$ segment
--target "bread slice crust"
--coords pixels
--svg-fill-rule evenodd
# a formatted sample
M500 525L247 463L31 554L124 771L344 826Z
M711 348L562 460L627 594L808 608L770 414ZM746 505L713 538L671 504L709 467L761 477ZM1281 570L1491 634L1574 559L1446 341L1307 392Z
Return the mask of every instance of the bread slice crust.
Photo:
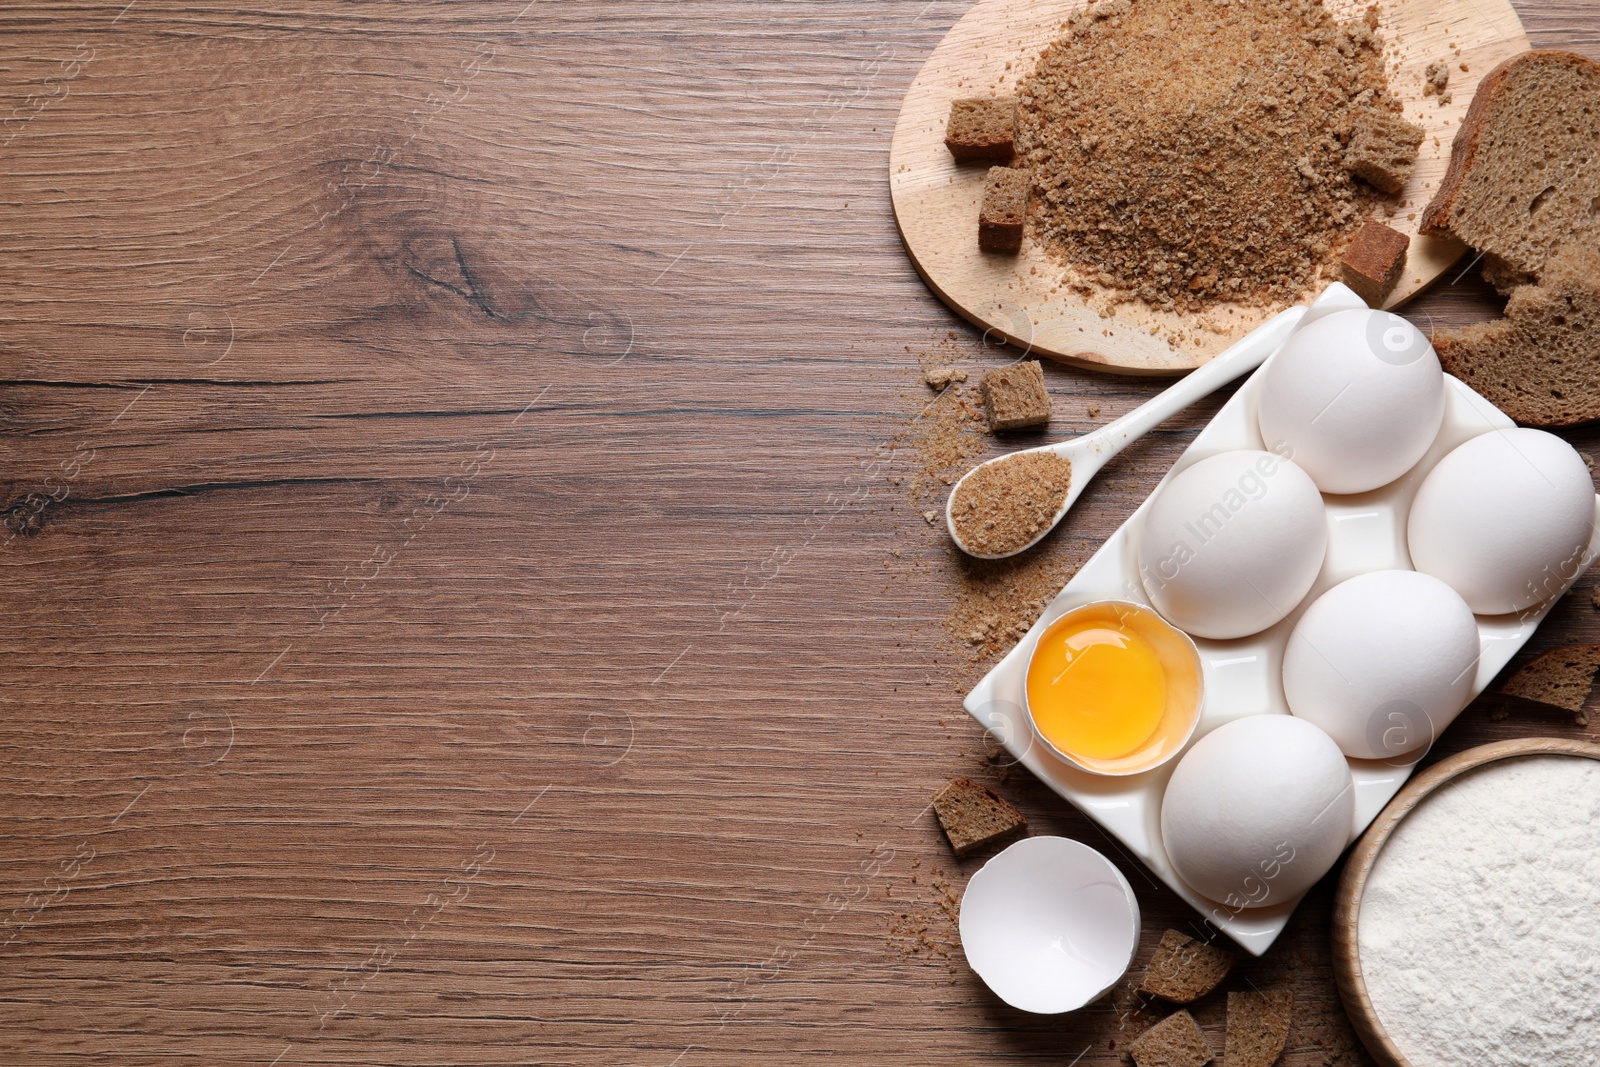
M1466 383L1520 424L1553 428L1580 426L1600 421L1600 252L1573 244L1546 265L1541 283L1519 286L1512 291L1502 318L1457 329L1435 330L1432 341L1444 370Z
M1523 119L1517 108L1530 106L1525 99L1540 80L1567 80L1600 103L1600 63L1574 52L1537 48L1502 62L1483 79L1453 142L1447 172L1421 217L1419 234L1455 236L1485 256L1485 275L1503 290L1538 279L1545 262L1565 244L1600 234L1600 216L1589 222L1594 206L1573 205L1586 196L1600 197L1600 189L1562 188L1563 176L1553 170L1545 174L1546 163L1573 168L1564 180L1586 185L1581 176L1600 174L1600 165L1586 165L1551 152L1549 143L1511 146L1494 144L1503 127ZM1585 101L1572 101L1574 114L1560 115L1561 132L1572 138L1600 122L1600 106L1583 115ZM1553 193L1557 200L1570 200L1565 215L1583 231L1555 239L1551 231L1564 215L1558 204L1542 217L1535 217ZM1495 167L1509 168L1504 184L1518 187L1518 195L1501 197L1508 189L1489 189ZM1515 212L1520 224L1492 226L1490 215ZM1527 196L1521 195L1547 179L1551 183Z

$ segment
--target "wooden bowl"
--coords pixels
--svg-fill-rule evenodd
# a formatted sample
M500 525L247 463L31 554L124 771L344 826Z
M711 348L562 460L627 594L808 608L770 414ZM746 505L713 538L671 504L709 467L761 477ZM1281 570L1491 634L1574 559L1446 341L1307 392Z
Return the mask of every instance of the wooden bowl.
M1414 1067L1389 1040L1368 995L1359 960L1357 922L1365 885L1380 852L1397 825L1429 794L1463 774L1497 760L1533 755L1570 755L1600 760L1600 745L1552 738L1522 738L1480 746L1448 758L1408 783L1380 814L1354 848L1348 860L1337 891L1333 925L1334 968L1337 987L1353 1026L1371 1055L1384 1067Z

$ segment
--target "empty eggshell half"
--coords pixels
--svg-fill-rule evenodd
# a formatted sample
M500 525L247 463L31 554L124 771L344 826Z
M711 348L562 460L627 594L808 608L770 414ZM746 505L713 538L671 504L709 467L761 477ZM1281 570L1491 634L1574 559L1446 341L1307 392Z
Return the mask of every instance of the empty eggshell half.
M1067 838L1043 836L1021 839L992 858L970 880L960 905L959 928L962 947L970 966L996 995L1016 1009L1050 1015L1078 1009L1102 997L1126 974L1139 941L1140 919L1137 901L1127 880L1109 860L1091 847Z
M1333 587L1313 602L1296 624L1284 652L1283 683L1291 712L1324 730L1348 757L1363 759L1389 759L1424 750L1471 700L1481 644L1474 614L1460 596L1442 581L1414 571L1388 570L1363 574Z
M1350 310L1326 315L1293 334L1263 372L1258 425L1268 447L1294 459L1326 494L1363 493L1387 485L1415 466L1432 445L1444 417L1446 398L1443 371L1431 343L1406 319L1382 310Z
M1498 615L1534 607L1562 594L1582 571L1595 531L1595 488L1586 464L1570 444L1552 434L1524 427L1489 432L1468 440L1444 457L1427 475L1417 493L1408 520L1408 544L1414 567L1451 585L1477 615Z
M1224 724L1197 742L1177 765L1164 794L1160 818L1164 848L1179 876L1201 895L1235 909L1269 906L1296 897L1327 873L1351 838L1354 814L1354 791L1349 763L1333 740L1317 726L1289 715L1259 713Z
M1141 580L1154 608L1170 622L1194 636L1222 640L1246 637L1277 623L1294 610L1310 590L1322 566L1328 542L1328 520L1324 502L1314 482L1294 463L1269 451L1239 450L1208 457L1181 471L1155 494L1138 534L1138 562Z

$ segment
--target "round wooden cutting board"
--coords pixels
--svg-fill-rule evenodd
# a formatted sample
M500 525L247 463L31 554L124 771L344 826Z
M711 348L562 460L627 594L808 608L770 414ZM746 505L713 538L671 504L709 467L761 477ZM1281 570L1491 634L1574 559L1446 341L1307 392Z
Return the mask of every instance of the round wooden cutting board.
M914 265L931 289L963 317L1030 352L1072 364L1136 374L1179 374L1209 360L1280 309L1218 308L1199 316L1157 312L1125 303L1105 318L1094 294L1083 297L1060 284L1064 271L1030 240L1018 256L985 255L977 249L977 217L986 165L956 165L942 141L952 99L1013 92L1070 14L1086 6L1089 0L979 0L936 47L905 95L893 137L890 158L891 195L897 222ZM1386 0L1380 12L1391 91L1405 103L1405 117L1427 129L1414 176L1401 195L1401 209L1389 223L1413 237L1406 269L1389 303L1395 307L1425 287L1459 258L1464 248L1453 240L1416 237L1417 219L1444 173L1452 140L1480 78L1500 62L1529 47L1521 24L1508 0ZM1449 61L1451 104L1423 95L1424 71L1435 60ZM1327 7L1340 19L1357 18L1367 4L1330 0Z
M1333 924L1334 977L1351 1023L1373 1058L1383 1067L1413 1067L1387 1035L1370 1000L1359 959L1358 922L1363 893L1378 856L1396 827L1430 794L1460 776L1494 761L1532 755L1566 755L1600 760L1600 745L1552 738L1524 738L1483 745L1449 757L1408 783L1378 816L1352 850L1342 874L1335 901Z

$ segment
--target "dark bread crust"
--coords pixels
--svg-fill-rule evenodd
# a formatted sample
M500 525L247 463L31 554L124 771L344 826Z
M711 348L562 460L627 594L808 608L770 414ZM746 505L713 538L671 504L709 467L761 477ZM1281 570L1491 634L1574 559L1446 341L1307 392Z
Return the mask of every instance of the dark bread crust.
M1579 54L1557 49L1533 49L1504 61L1486 75L1479 84L1469 109L1452 143L1449 165L1437 191L1423 212L1418 232L1427 236L1453 235L1449 223L1462 183L1475 165L1485 126L1486 117L1519 69L1528 63L1562 62L1576 69L1587 68L1600 76L1600 63Z
M1514 288L1501 318L1460 328L1435 331L1431 340L1444 370L1463 381L1520 424L1547 427L1572 427L1600 421L1600 251L1573 244L1545 265L1541 282Z
M1026 829L1026 819L1019 811L991 790L969 778L961 777L950 782L934 796L932 805L938 820L958 857L967 855L988 844Z
M1501 694L1555 707L1581 714L1600 668L1600 645L1574 645L1551 650L1539 656L1518 670L1499 690Z

